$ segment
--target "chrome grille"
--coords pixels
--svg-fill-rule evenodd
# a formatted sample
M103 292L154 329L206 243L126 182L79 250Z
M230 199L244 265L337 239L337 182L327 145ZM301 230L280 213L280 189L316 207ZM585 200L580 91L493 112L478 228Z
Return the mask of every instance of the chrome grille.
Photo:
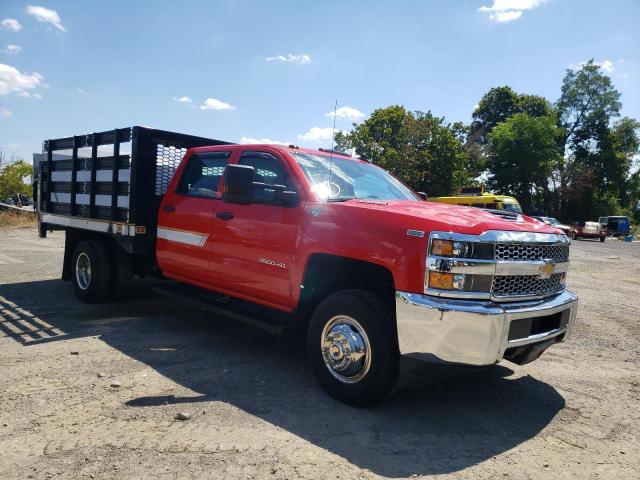
M492 283L492 294L496 297L508 297L531 296L551 294L563 290L565 273L556 273L545 279L541 279L540 277L531 275L495 276Z
M547 245L525 244L496 244L495 251L495 256L496 260L522 261L531 261L547 259L551 259L557 262L567 261L569 257L569 245Z

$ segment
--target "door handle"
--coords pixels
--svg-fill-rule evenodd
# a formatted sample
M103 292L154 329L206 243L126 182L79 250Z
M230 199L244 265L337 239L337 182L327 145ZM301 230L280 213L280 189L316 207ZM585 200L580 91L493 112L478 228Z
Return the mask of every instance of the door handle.
M226 211L221 211L223 212L218 212L216 213L216 217L222 220L229 220L234 218L234 217L233 213Z
M168 213L171 213L175 211L175 207L172 205L166 205L162 207L162 210Z

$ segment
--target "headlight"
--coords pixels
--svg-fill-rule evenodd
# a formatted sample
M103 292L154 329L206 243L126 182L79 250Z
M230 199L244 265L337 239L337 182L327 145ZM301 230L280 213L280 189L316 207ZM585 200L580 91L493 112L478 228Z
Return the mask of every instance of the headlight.
M431 249L430 253L433 255L449 257L466 257L472 252L472 244L467 242L450 240L433 239L431 243Z
M424 284L425 293L437 291L447 291L458 292L469 298L469 294L477 296L487 295L490 290L492 277L495 271L494 248L492 244L453 238L437 238L432 236L429 243Z

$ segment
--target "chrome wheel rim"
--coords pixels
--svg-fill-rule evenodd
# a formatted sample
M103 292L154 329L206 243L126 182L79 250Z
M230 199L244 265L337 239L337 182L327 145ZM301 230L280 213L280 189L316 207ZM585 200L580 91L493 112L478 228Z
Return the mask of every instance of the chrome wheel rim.
M340 315L332 318L326 323L321 336L321 349L324 362L330 373L341 382L350 384L358 382L368 373L371 363L371 349L368 337L364 329L356 320L348 316Z
M83 252L78 255L76 262L76 280L78 285L80 289L85 290L87 289L90 283L91 279L91 265L90 260L87 254Z

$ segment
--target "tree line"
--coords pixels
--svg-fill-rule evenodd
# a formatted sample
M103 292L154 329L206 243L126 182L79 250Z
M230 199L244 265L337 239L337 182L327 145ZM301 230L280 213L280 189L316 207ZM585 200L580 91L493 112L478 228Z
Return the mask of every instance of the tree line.
M485 186L487 191L516 196L526 213L550 215L566 221L595 219L603 215L628 214L640 222L640 172L634 162L640 150L639 121L626 117L620 118L621 107L620 94L600 67L591 60L577 69L567 71L562 83L560 97L553 103L541 96L516 92L508 86L493 87L480 100L474 111L469 126L459 122L451 124L429 112L411 111L397 105L375 110L367 119L347 132L337 132L335 140L337 149L352 149L396 175L415 190L426 192L430 197L456 194L464 186Z
M15 194L21 194L27 196L31 196L32 188L29 181L32 175L32 166L27 162L14 156L9 157L5 154L4 150L0 149L0 202L4 201Z

